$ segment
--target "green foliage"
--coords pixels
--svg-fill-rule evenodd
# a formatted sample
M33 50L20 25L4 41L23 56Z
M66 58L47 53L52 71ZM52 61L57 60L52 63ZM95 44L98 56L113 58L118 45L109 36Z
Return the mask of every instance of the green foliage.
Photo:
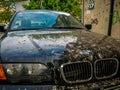
M82 3L81 2L82 0L31 0L28 5L24 5L24 9L25 8L29 10L34 9L40 9L41 5L41 3L43 3L42 4L46 9L51 10L63 11L68 12L75 16L76 18L80 19L81 17L81 7ZM39 1L43 1L41 2Z
M26 1L24 0L0 0L0 7L4 7L2 8L8 7L13 3L22 1Z
M81 5L82 5L80 1L81 0L43 0L43 5L47 8L45 9L55 10L68 12L80 19L81 17ZM49 3L50 3L50 4L49 5Z
M10 5L16 2L22 1L26 1L24 0L0 0L0 9L4 10L0 12L0 22L5 22L5 23L9 21L10 21L11 18L14 13L15 12L11 10Z
M40 8L40 4L37 4L39 3L34 1L34 0L31 0L29 3L29 5L23 5L24 8L29 10L38 9Z
M5 22L6 24L9 20L10 22L10 20L12 16L12 12L10 11L3 11L5 12L0 12L0 22Z

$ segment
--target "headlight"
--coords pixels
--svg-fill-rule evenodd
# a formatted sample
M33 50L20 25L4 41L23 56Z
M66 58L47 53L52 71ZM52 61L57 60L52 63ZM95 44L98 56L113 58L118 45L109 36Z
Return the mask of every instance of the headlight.
M4 64L3 66L5 69L7 74L9 75L13 75L16 74L14 75L19 76L20 75L23 68L22 64Z
M7 74L7 75L12 76L12 75L17 76L25 76L30 75L34 76L35 75L39 75L43 73L47 70L47 67L45 65L41 64L33 64L35 63L31 64L18 64L14 63L16 64L3 64L3 66Z
M27 64L29 65L24 65L26 74L29 75L39 75L43 73L43 72L47 70L47 67L45 65L39 64Z
M46 65L38 63L11 63L7 64L9 63L5 63L3 64L2 65L4 70L7 78L8 82L15 83L19 82L23 82L38 83L44 81L50 81L52 77L51 77L48 67Z

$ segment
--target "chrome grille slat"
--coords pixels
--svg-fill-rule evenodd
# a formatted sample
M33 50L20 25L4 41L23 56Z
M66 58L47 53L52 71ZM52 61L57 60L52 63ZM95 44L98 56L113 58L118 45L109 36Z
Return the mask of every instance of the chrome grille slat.
M85 82L91 80L93 74L92 65L90 62L86 61L80 61L78 62L72 62L63 64L60 69L61 71L62 76L65 82L68 83L76 83Z
M94 72L96 79L102 79L109 78L115 76L118 70L119 62L117 59L113 58L109 58L107 59L100 59L95 61L94 64Z
M103 59L95 60L95 62L93 62L93 64L88 61L84 61L72 62L66 63L62 65L61 65L60 69L62 77L65 82L70 84L77 83L81 83L86 82L92 79L92 77L93 79L93 73L95 77L94 78L99 79L97 80L101 79L105 79L110 78L116 75L118 71L119 63L119 61L115 58L105 58L107 59ZM94 69L94 73L93 71Z

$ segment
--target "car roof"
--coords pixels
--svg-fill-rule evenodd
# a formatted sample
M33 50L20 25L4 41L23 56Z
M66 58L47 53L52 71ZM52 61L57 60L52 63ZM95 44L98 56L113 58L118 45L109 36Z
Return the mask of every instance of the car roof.
M61 11L57 11L47 10L25 10L23 11L19 11L16 13L20 12L24 12L22 13L27 12L35 12L46 13L44 12L48 13L52 13L60 15L60 14L65 15L70 15L70 13L65 12Z

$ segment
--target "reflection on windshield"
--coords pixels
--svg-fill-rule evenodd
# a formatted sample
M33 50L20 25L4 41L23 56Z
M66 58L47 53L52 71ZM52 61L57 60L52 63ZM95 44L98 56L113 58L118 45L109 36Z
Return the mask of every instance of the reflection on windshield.
M50 28L59 28L59 29L63 28L67 29L72 28L72 29L77 28L84 28L82 24L80 23L74 18L69 14L69 15L64 14L60 14L52 12L53 13L49 12L43 12L45 13L41 12L43 13L39 12L21 12L17 14L12 22L10 29L11 30L24 30L33 29L31 30L35 29L39 29Z

